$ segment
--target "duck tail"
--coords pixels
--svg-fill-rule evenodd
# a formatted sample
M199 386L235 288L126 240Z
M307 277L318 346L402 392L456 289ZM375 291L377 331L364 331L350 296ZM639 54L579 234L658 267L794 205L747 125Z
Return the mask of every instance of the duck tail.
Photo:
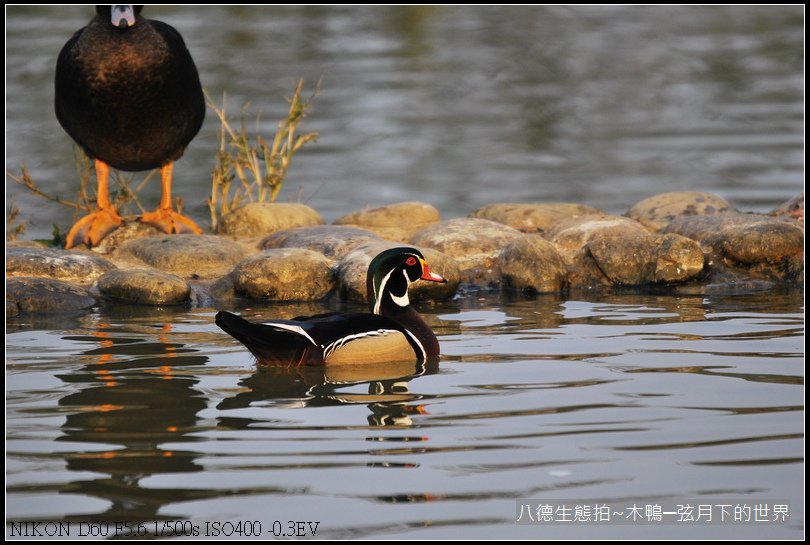
M234 314L224 311L220 311L216 314L215 322L220 328L247 347L256 358L259 363L277 365L310 365L320 363L313 360L316 352L312 350L315 346L310 337L304 333L297 331L295 327L285 324L260 324L250 322Z

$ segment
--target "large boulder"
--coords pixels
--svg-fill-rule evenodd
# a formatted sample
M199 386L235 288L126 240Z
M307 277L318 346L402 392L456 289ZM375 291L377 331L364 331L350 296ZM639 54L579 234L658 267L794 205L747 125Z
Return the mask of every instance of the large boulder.
M322 299L331 292L334 286L332 262L320 253L302 248L282 248L265 250L240 262L231 273L235 294L252 299L280 301L305 301Z
M594 240L611 237L627 240L651 241L653 237L650 232L637 222L626 217L603 214L590 214L570 218L559 223L545 235L547 239L554 243L563 254L570 256L582 250L589 243Z
M499 223L479 218L459 218L435 224L419 232L411 238L411 243L417 246L432 248L455 259L461 269L463 282L480 285L500 285L499 257L502 249L511 242L525 236L517 230Z
M498 203L485 206L473 212L470 216L499 222L525 233L546 233L564 220L573 217L589 214L598 214L602 211L587 205L568 203Z
M54 313L80 311L95 306L96 300L85 288L72 283L54 279L37 277L16 277L6 279L6 309L13 315L19 312L46 313Z
M502 251L500 257L500 271L506 286L513 289L536 293L557 292L563 290L567 284L567 270L564 262L554 245L536 234L515 240L507 245Z
M700 215L711 215L733 213L737 213L736 209L726 200L714 194L703 192L671 192L653 196L643 200L634 205L625 215L641 223L652 231L662 231L676 216L683 215L693 216Z
M310 226L324 224L323 220L319 213L309 206L299 203L250 203L228 214L221 220L220 232L224 234L241 237L263 237L278 231L298 227Z
M786 283L802 283L804 267L804 229L801 223L793 219L753 214L728 214L713 216L680 216L671 221L664 232L679 234L699 242L706 250L714 264L743 270L752 275Z
M69 251L58 249L19 247L7 247L6 252L6 277L22 276L27 277L45 277L81 283L91 283L104 274L117 268L114 264L104 258L94 255L77 251Z
M114 255L114 259L132 262L132 258L141 263L184 278L204 279L218 277L228 272L232 267L246 256L246 250L236 242L218 236L204 235L178 234L137 239L124 244Z
M276 232L262 240L259 246L263 249L280 248L303 248L319 252L331 259L339 260L352 250L358 246L372 242L379 241L380 237L368 230L356 227L341 225L319 225L320 226L294 228Z
M440 212L433 206L426 203L413 201L415 202L402 202L375 208L368 208L345 215L334 221L335 225L351 225L360 227L374 233L383 239L401 242L406 242L417 232L430 225L440 221Z
M614 285L627 286L639 286L657 283L678 283L692 279L703 270L704 257L699 244L685 237L670 235L664 236L652 235L642 224L625 217L600 214L581 216L564 221L549 232L547 236L560 250L569 267L569 280L573 288L592 289Z
M141 269L130 269L128 270L116 270L107 273L98 280L98 288L101 294L106 298L132 303L148 305L174 305L189 302L191 290L189 284L182 278L165 272Z

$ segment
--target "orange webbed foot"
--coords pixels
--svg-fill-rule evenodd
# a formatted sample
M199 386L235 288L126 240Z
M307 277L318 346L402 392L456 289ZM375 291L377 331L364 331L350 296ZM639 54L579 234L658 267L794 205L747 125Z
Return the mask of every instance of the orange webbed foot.
M99 209L76 222L70 230L66 238L66 244L65 248L69 249L79 244L83 243L90 247L96 246L111 232L117 228L123 223L122 219L113 207Z
M153 212L145 213L138 217L137 221L155 226L167 234L180 233L187 233L202 234L203 230L192 220L170 209L159 208Z

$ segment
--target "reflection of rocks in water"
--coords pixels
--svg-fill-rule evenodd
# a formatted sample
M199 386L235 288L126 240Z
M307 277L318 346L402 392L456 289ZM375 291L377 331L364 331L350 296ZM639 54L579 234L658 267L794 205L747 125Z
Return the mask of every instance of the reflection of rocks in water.
M234 396L224 400L216 407L220 410L229 410L246 408L256 403L272 401L275 407L316 407L352 404L368 404L372 412L368 421L373 425L389 425L382 422L399 420L404 424L406 415L422 410L404 404L423 397L411 393L408 387L409 381L418 376L438 372L438 363L425 364L390 362L384 365L301 367L259 366L254 374L240 381L241 391ZM253 419L236 417L222 417L219 424L234 428L243 428L253 423ZM369 382L368 394L342 392L343 388Z
M199 439L188 434L197 428L197 413L207 406L204 396L194 388L198 380L182 374L181 367L206 364L208 357L179 355L181 347L166 342L140 343L133 339L109 339L106 331L100 330L85 339L97 342L98 346L84 353L93 362L75 373L58 376L65 382L73 385L78 389L59 400L59 404L68 415L62 427L63 434L56 441L91 444L87 451L72 451L64 454L69 471L85 472L84 479L71 482L65 489L65 493L86 495L112 502L107 511L99 514L79 514L69 517L76 520L87 520L91 517L101 517L105 520L157 520L171 515L158 513L165 505L211 494L203 490L180 490L169 488L144 488L140 483L146 477L160 474L198 472L203 468L194 461L198 454L162 448L162 444L195 441ZM134 352L150 353L153 356L118 363L115 357ZM165 337L159 334L158 341L165 341Z

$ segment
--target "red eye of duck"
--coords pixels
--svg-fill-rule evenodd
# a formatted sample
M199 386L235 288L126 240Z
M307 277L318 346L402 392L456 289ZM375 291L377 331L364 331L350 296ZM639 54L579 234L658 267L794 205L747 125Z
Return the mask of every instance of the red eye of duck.
M415 257L410 257L405 261L406 265L411 266L413 266L417 264L417 261Z

